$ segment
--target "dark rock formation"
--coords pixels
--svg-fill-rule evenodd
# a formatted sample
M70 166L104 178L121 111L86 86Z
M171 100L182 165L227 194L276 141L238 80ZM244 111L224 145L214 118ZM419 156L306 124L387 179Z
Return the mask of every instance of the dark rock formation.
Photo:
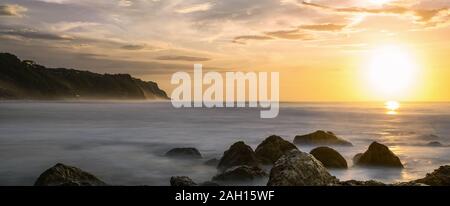
M220 161L221 160L216 159L218 158L212 158L214 159L210 159L204 162L205 165L210 166L217 167Z
M205 187L214 186L222 186L219 184L214 182L208 181L206 182L204 182L199 185L202 186L207 186Z
M272 135L264 140L261 144L259 144L255 151L256 155L256 156L260 161L263 164L272 164L276 162L282 155L289 151L293 149L297 149L297 147L293 144L285 140L278 136Z
M387 185L381 182L376 181L372 180L366 181L348 180L349 181L343 181L338 183L337 185L340 186L387 186Z
M279 160L277 160L270 173L270 177L268 182L268 186L319 186L334 185L339 181L335 177L330 175L325 167L316 159L312 155L295 150L291 150L291 151L282 156Z
M171 177L170 181L170 185L172 186L179 187L183 187L198 186L198 184L193 181L193 180L188 177L184 176L177 176L175 177Z
M369 147L367 151L361 155L359 159L355 164L359 166L375 166L390 167L403 168L403 166L399 158L386 146L377 142L373 142Z
M364 153L359 153L355 155L352 160L354 165L356 165L359 160L363 154Z
M450 186L450 165L445 165L447 166L442 166L438 169L431 173L427 174L424 178L414 181L416 183L421 183L426 185L435 186Z
M443 147L445 146L441 143L437 141L432 141L434 142L430 142L425 146L436 147Z
M93 175L82 170L78 168L59 163L47 170L39 176L34 185L37 186L104 186L107 184L102 181Z
M296 136L294 140L294 144L305 145L318 145L322 146L331 145L348 146L352 146L353 145L349 142L338 137L333 133L328 131L322 131L320 130L313 133L305 135L297 136Z
M319 147L314 149L309 153L312 155L324 165L325 167L330 168L348 168L347 163L345 159L340 153L333 149L328 147Z
M157 84L153 82L146 82L132 77L128 74L100 74L84 71L63 68L51 69L38 65L31 61L22 61L12 54L4 53L0 53L0 99L168 99L167 94L159 88Z
M202 156L199 151L195 148L174 148L167 152L166 155L168 157L178 158L197 159L201 159L202 157Z
M249 181L267 176L267 175L261 168L254 166L249 166L243 165L245 166L237 166L230 168L226 170L222 173L217 175L212 179L215 181Z
M246 165L249 166L259 166L259 163L256 157L255 153L252 148L244 143L245 142L240 141L240 142L235 143L226 151L224 153L218 165L218 169L223 171L229 168L236 166Z

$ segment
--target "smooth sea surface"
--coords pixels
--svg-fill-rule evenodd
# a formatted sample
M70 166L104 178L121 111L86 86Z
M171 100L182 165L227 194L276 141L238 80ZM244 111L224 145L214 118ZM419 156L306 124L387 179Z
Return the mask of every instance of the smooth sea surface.
M33 185L37 177L44 171L59 162L78 167L95 175L109 184L118 185L169 185L170 176L188 176L198 182L209 181L216 173L216 169L202 163L211 158L220 158L224 151L234 142L242 140L254 148L269 135L276 134L290 141L297 135L310 133L318 130L328 130L353 143L355 147L335 147L348 161L350 168L346 170L331 170L332 174L343 180L367 180L372 179L388 182L406 181L420 178L442 165L450 164L450 147L434 147L426 146L427 142L438 141L445 145L450 145L450 103L404 103L396 115L388 114L382 103L282 103L279 116L274 119L259 119L260 109L239 108L201 109L176 109L168 102L107 102L91 101L69 102L0 101L0 185ZM353 167L352 158L357 153L364 152L373 140L388 145L392 151L399 156L406 169L366 168ZM175 160L164 157L165 152L176 147L197 147L205 158L201 160ZM244 184L265 185L267 179ZM308 152L314 148L298 146L301 151Z

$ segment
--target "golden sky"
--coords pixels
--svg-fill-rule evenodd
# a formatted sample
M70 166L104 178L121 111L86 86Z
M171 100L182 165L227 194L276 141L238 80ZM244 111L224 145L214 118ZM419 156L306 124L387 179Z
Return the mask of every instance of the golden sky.
M370 101L374 100L423 101L450 101L450 26L450 0L311 0L307 1L285 0L108 0L101 1L77 0L5 0L0 3L0 52L12 52L22 58L35 60L40 64L56 67L69 67L103 73L129 73L137 77L158 82L161 87L170 93L174 86L170 85L170 77L176 71L192 71L193 63L202 63L207 70L230 71L280 71L280 97L282 101Z

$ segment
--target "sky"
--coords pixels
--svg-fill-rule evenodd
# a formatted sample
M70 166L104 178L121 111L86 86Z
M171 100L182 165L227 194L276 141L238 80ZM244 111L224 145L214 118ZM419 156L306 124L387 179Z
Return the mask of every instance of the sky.
M40 0L0 0L0 52L12 53L23 59L31 59L45 66L73 68L102 73L128 73L141 79L155 81L164 89L170 93L175 86L170 84L172 74L179 71L192 71L194 63L202 63L206 71L275 71L280 73L280 100L285 101L379 101L393 100L404 101L450 101L450 58L450 0L442 0L245 0ZM373 67L384 67L387 71L372 71ZM396 67L406 68L397 72ZM392 81L387 83L382 79Z

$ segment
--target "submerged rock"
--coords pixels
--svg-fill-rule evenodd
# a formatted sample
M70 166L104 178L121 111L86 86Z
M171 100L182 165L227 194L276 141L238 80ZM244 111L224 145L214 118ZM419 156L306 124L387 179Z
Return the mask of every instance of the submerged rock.
M294 144L305 145L322 145L320 146L327 145L331 145L350 146L354 146L349 142L338 137L333 133L333 132L320 130L313 133L305 135L296 136L294 140Z
M362 154L359 158L360 159L356 158L358 162L355 162L356 165L361 166L373 166L390 167L403 168L403 166L399 158L386 146L377 142L373 142L369 147L367 151Z
M431 173L428 174L423 178L412 182L419 183L420 183L432 186L450 186L450 165L445 165L447 166L442 166Z
M34 185L37 186L104 186L107 184L102 181L93 175L78 168L59 163L47 170L39 176Z
M348 166L347 163L345 159L340 153L333 149L328 147L319 147L314 149L309 153L312 155L324 165L325 167L330 168L341 168L345 169L349 167Z
M293 144L285 140L278 136L274 135L272 135L264 140L261 144L259 144L255 151L256 155L256 156L260 161L261 163L266 164L272 164L276 162L282 155L289 151L293 149L297 149L297 147Z
M195 148L174 148L167 152L166 155L167 157L178 158L197 159L201 159L202 157L202 156L199 151Z
M171 177L170 181L170 185L172 186L179 187L183 187L198 186L198 184L193 181L193 180L186 176L174 176L176 177Z
M312 155L296 150L291 150L276 161L270 173L270 177L268 182L268 186L319 186L334 185L339 181L335 177L330 175L326 168L316 159Z
M214 159L210 159L204 162L204 165L210 166L217 167L217 166L219 163L221 161L216 158L212 158Z
M267 176L267 175L261 168L254 166L249 166L243 165L245 166L237 166L230 168L226 170L222 173L213 177L214 182L215 181L249 181Z
M252 148L244 143L245 142L240 141L233 144L228 150L224 152L223 156L220 161L218 165L218 169L223 171L229 168L236 166L246 165L249 166L259 166L259 163L256 157L255 153Z

